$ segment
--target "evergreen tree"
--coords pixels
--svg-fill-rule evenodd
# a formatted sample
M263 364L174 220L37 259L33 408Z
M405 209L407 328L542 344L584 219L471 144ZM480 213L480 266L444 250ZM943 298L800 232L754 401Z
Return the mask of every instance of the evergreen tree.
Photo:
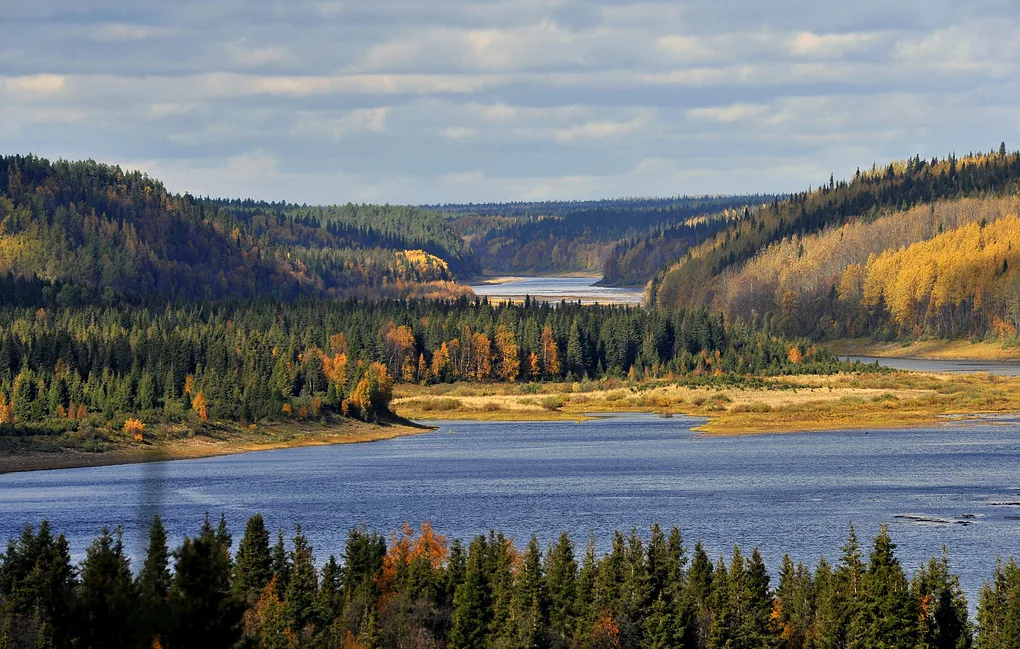
M486 646L491 620L491 595L487 561L489 549L485 536L479 535L470 543L464 582L458 587L455 595L450 644L451 649L473 649Z
M166 531L158 514L154 519L150 531L146 557L137 578L136 587L139 599L138 604L139 643L146 647L152 646L154 638L166 638L170 619L166 611L172 582L169 566L170 557L167 541Z
M239 639L242 607L233 596L230 587L230 558L224 545L224 539L214 529L206 516L199 535L193 539L187 536L182 545L175 553L175 572L170 597L170 608L172 619L167 646L182 649L195 646L228 647Z
M81 568L81 580L78 591L78 623L75 631L80 637L82 646L106 649L128 649L134 646L136 638L137 591L133 582L128 559L123 552L122 535L119 528L114 536L105 527L100 535L89 548Z
M547 552L545 569L549 602L549 609L551 644L555 647L562 647L568 644L575 628L577 587L577 564L575 560L573 543L567 534L563 532L558 540Z
M868 568L862 579L862 597L859 612L851 624L851 637L855 646L868 647L912 647L918 638L918 611L902 569L894 554L895 545L889 536L887 527L883 525L874 543Z
M232 586L235 595L242 601L248 601L254 598L258 598L273 576L273 562L270 550L269 534L261 514L255 514L247 522L244 535L238 548Z
M293 541L294 550L292 566L286 590L286 610L291 629L299 635L304 635L306 630L313 625L315 618L315 601L318 588L318 576L314 561L313 550L298 525Z

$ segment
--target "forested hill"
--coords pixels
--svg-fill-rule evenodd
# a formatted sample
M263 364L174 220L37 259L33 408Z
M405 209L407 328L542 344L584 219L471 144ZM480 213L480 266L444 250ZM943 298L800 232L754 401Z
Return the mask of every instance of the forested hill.
M453 284L454 272L472 273L477 266L469 249L440 215L413 208L381 206L310 207L268 203L216 201L171 193L158 181L145 175L94 162L50 161L33 156L0 157L0 273L104 289L127 296L195 299L256 297L268 293L289 299L299 296L376 297L455 296L464 291Z
M657 234L666 229L679 228L675 240L689 246L698 243L725 224L713 219L690 223L692 219L774 200L773 196L682 196L662 199L627 199L596 201L450 205L435 207L453 216L452 225L473 248L484 270L489 273L534 273L572 271L603 271L607 259L621 240Z
M732 318L768 320L779 332L829 336L879 334L889 337L930 333L943 336L981 335L995 329L1012 330L1007 320L1010 287L1019 282L1020 259L1011 258L1020 233L1008 223L985 232L986 224L1016 213L1016 206L1001 201L1018 193L1020 153L1007 153L1004 146L995 153L927 160L916 158L855 174L851 181L834 181L819 189L753 209L654 278L650 290L653 302L663 305L702 305L726 312ZM876 265L878 258L893 255L899 247L907 248L901 256ZM940 263L933 249L950 259L954 263ZM805 281L799 283L790 279L794 273Z

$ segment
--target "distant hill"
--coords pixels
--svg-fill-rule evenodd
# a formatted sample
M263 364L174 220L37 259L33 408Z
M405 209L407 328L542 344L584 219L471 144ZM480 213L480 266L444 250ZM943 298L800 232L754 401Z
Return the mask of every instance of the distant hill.
M931 336L1014 336L1020 324L1020 227L1017 220L1020 153L1007 153L1003 146L995 153L929 160L917 158L858 173L849 181L832 181L820 189L752 209L688 253L683 259L658 273L649 287L653 302L665 306L703 306L726 313L730 319L763 324L784 335L808 335L818 338L869 335L885 338Z
M416 208L383 206L314 207L244 201L219 201L169 193L160 182L143 174L93 162L50 161L33 156L0 157L0 274L60 282L68 288L78 285L139 297L155 295L186 299L250 298L269 293L276 296L391 297L463 294L466 290L452 285L457 272L473 273L477 265L470 250L441 215Z
M776 199L771 196L682 196L669 198L629 198L616 200L449 205L430 206L451 216L453 226L472 247L484 271L491 274L508 273L550 273L568 271L603 272L608 259L624 240L658 235L667 230L676 228L673 240L686 246L698 243L722 225L714 219L691 224L691 219ZM650 273L635 283L645 283ZM675 257L666 256L663 261L673 261Z

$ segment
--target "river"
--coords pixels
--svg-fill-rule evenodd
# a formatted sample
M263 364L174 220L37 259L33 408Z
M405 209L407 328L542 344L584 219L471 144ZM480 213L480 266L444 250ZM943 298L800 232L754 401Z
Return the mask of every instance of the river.
M881 366L904 370L923 372L944 373L976 373L980 372L1003 376L1020 376L1020 362L1010 361L951 360L936 360L880 357L858 356L845 356L845 360L858 361L868 363L878 362Z
M1020 438L1016 420L986 420L910 430L720 437L699 436L689 430L698 420L681 417L665 419L650 415L623 415L583 422L439 422L439 432L373 443L289 449L177 462L33 472L0 476L0 540L17 534L25 523L47 519L69 538L76 560L102 526L124 525L126 547L137 553L150 515L159 510L175 543L186 533L195 533L204 514L224 512L237 541L249 514L262 511L271 527L291 531L300 522L321 559L341 551L347 530L361 523L386 534L406 522L431 521L439 532L462 539L497 528L524 543L533 532L545 543L567 530L581 546L592 530L604 551L614 529L646 528L653 521L682 527L689 546L702 539L713 556L730 552L735 542L748 550L758 545L773 570L784 553L813 564L821 554L835 560L852 520L865 541L888 522L903 563L911 571L946 545L973 606L979 587L992 573L996 556L1020 555Z
M597 277L579 277L548 276L544 277L508 277L495 279L469 286L477 295L499 301L509 300L520 301L526 296L542 301L557 302L562 300L579 301L586 303L642 305L644 297L644 289L594 286L601 279Z

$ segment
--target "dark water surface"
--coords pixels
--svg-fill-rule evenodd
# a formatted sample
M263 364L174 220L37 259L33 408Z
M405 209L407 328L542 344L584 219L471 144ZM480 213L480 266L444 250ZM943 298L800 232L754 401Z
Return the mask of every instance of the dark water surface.
M579 300L583 303L618 304L641 305L645 294L642 288L595 287L598 277L574 277L549 276L541 277L503 278L513 280L497 283L471 284L472 290L478 295L498 301L511 300L522 300L526 295L541 301L558 302L562 300L575 301Z
M237 542L249 514L260 510L272 528L303 526L320 559L341 551L347 530L360 523L387 534L405 522L431 521L442 534L464 538L496 527L523 542L534 532L546 543L565 530L582 546L591 529L606 550L612 529L646 528L652 521L681 526L689 544L702 539L712 555L729 552L735 542L748 549L757 544L774 570L784 550L799 560L815 562L820 554L835 560L852 519L867 542L882 522L889 523L902 561L910 571L945 545L973 603L979 586L991 574L997 555L1020 555L1020 434L1016 420L1000 419L914 430L828 433L709 438L690 433L693 419L628 415L581 423L446 422L438 432L376 443L268 451L235 456L152 464L34 472L0 476L0 539L17 534L26 521L49 520L70 539L76 560L102 526L124 523L127 547L135 551L141 546L139 523L159 509L175 542L196 531L204 514L225 512Z

